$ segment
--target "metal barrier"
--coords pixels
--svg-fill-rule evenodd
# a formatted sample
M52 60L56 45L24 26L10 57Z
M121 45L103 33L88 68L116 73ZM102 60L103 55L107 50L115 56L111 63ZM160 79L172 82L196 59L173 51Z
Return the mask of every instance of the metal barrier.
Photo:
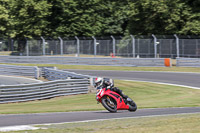
M176 66L181 67L200 67L200 58L177 58L176 61Z
M89 80L87 79L69 79L67 80L59 80L46 82L42 83L38 83L26 85L14 85L4 86L0 86L0 103L1 103L22 102L27 101L37 100L44 99L52 98L58 96L62 96L76 94L81 94L88 93Z
M51 80L66 79L89 79L90 77L90 76L79 74L73 72L58 70L53 69L49 68L44 68L44 75L46 79Z
M39 68L35 66L22 66L10 65L6 65L0 64L0 74L3 75L11 75L24 76L33 77L37 79L38 79L39 75Z
M56 56L58 57L52 56L0 56L0 62L5 63L22 63L41 64L61 64L80 65L94 65L113 66L134 66L141 67L139 66L152 67L165 67L164 58L90 58L72 57L66 57Z

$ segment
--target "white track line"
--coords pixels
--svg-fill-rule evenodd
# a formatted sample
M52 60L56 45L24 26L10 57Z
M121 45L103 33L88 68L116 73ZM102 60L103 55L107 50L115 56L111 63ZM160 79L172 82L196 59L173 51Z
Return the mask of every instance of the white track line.
M52 123L36 124L24 125L16 126L12 126L0 127L0 132L14 131L29 130L45 129L46 129L48 128L40 127L34 127L37 126L46 126L60 124L58 125L63 124L71 124L80 123L95 122L101 121L112 120L130 119L139 118L147 118L158 117L169 116L180 115L184 115L199 114L200 112L195 112L191 113L181 113L171 114L157 115L141 116L126 117L116 118L102 119L90 120L78 121L68 122Z
M48 128L43 128L37 127L26 125L22 125L18 126L14 126L0 127L0 132L5 132L14 131L18 131L31 130L45 129L46 129Z
M126 81L131 81L142 82L146 82L158 84L167 85L176 86L188 88L195 89L200 89L199 87L195 87L183 85L175 84L168 83L158 82L149 81L137 80L123 80Z

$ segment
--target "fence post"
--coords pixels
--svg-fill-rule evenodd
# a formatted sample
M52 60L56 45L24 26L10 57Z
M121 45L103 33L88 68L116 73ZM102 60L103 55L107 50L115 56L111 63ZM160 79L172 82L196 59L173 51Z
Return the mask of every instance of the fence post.
M174 35L176 39L176 45L177 53L177 57L178 59L180 55L179 54L179 39L177 35L175 33Z
M154 58L157 58L157 39L155 35L153 33L152 36L154 39Z
M112 35L111 37L113 41L113 54L115 57L115 48L116 42L115 44L115 39Z
M11 51L14 51L14 40L12 39L10 40L11 46Z
M133 35L130 35L132 40L132 46L133 48L132 47L133 58L135 58L135 39Z
M58 37L58 38L60 41L60 49L61 53L59 54L63 55L63 41L61 37Z
M79 57L80 53L80 41L78 37L76 35L75 37L77 41L77 57Z
M36 65L35 67L35 79L39 79L40 75L40 70Z
M43 55L45 55L45 39L42 37L41 36L43 47Z
M29 47L28 40L29 39L25 38L26 42L26 56L29 56Z
M94 55L96 58L96 39L93 35L92 37L94 40Z

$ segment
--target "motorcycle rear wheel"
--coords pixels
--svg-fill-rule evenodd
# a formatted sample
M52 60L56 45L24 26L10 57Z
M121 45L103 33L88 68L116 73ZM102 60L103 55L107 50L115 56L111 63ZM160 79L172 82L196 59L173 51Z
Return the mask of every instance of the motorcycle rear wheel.
M101 102L104 107L110 112L114 113L117 112L117 106L116 102L112 97L108 96L104 96L103 98L102 96Z

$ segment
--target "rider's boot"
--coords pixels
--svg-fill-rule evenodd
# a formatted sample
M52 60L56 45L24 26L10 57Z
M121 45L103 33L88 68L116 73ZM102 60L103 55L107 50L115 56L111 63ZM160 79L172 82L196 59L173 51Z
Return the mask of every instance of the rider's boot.
M128 96L122 93L121 92L121 96L125 99L129 98L128 97Z
M122 93L121 94L121 95L124 100L125 104L127 104L127 102L128 96Z

